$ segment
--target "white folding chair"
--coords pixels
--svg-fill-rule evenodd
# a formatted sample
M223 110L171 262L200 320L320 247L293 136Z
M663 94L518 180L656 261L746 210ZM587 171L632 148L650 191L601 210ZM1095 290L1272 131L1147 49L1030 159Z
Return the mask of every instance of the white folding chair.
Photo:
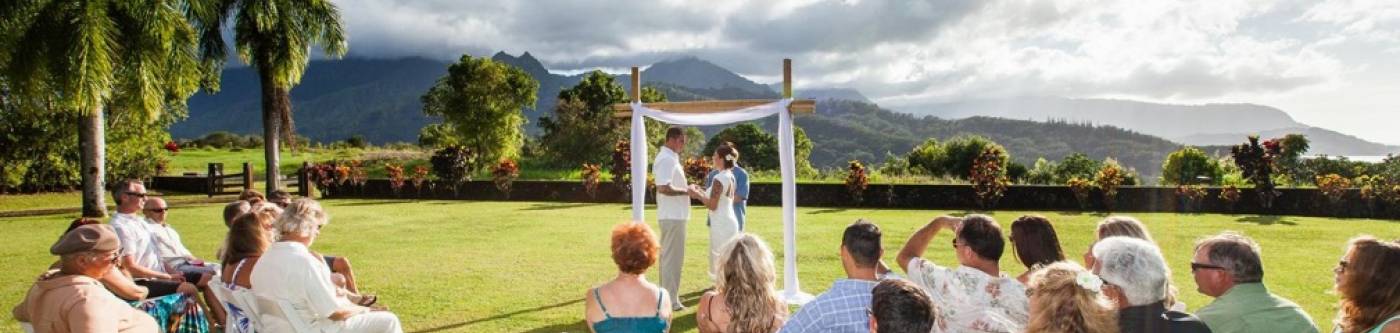
M284 324L295 332L312 332L312 325L303 318L291 303L285 300L278 298L254 294L255 302L260 311L259 315L261 320L271 326L278 326L275 324Z

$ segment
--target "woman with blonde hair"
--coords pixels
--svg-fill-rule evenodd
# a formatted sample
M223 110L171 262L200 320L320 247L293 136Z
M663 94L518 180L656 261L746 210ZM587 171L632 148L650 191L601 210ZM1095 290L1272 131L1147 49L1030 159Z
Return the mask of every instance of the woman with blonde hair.
M1028 289L1030 321L1025 332L1072 333L1115 333L1119 331L1116 308L1113 304L1102 292L1103 281L1091 272L1073 262L1061 261L1044 267L1034 272L1030 278L1030 285Z
M1334 270L1336 283L1335 290L1341 296L1334 332L1341 333L1393 333L1400 332L1400 243L1379 240L1370 236L1361 236L1351 240L1345 255Z
M776 277L772 251L757 235L743 233L724 245L718 260L716 287L702 296L697 314L697 326L701 333L775 332L782 327L788 315L788 308L777 296L774 287Z

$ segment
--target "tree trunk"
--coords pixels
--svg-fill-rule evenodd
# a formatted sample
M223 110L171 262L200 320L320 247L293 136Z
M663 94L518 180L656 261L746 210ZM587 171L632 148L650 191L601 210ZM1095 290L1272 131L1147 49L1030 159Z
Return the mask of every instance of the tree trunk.
M82 216L89 217L101 218L106 216L105 191L105 135L104 131L105 125L103 106L98 105L89 115L83 116L78 120L79 134L80 171L82 186Z
M280 179L280 139L281 113L290 112L289 93L287 89L277 87L273 81L270 73L260 70L260 76L262 92L262 114L264 138L265 159L266 163L265 170L266 185L264 191L270 193L281 188Z

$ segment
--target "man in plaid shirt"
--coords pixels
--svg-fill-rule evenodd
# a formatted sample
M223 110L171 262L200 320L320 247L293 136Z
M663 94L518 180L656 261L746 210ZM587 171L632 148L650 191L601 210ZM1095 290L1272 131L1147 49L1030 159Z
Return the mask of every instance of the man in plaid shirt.
M888 273L889 269L882 262L881 232L878 226L865 220L859 220L845 229L839 255L848 278L835 281L830 289L802 307L781 329L780 333L801 332L869 332L869 316L867 312L871 305L872 291L881 276Z

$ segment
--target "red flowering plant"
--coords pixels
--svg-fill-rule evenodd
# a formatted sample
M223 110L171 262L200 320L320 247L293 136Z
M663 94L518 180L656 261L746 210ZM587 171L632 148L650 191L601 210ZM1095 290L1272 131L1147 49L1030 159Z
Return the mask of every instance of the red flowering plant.
M417 191L421 192L424 182L426 181L429 174L429 168L423 165L419 165L414 167L414 172L411 181L414 187Z
M1275 167L1275 162L1282 153L1278 139L1268 140L1260 144L1258 136L1249 136L1246 143L1232 147L1231 154L1237 166L1240 170L1244 178L1252 182L1255 190L1260 199L1261 206L1266 209L1271 208L1273 201L1282 194L1275 189L1275 184L1272 177Z
M352 171L350 166L337 163L334 163L334 176L335 182L337 186L343 185L350 180Z
M1345 196L1348 190L1352 185L1350 180L1337 174L1329 174L1316 177L1316 185L1321 193L1327 198L1329 202L1335 205L1340 203Z
M1183 208L1188 209L1196 209L1200 203L1207 195L1207 191L1203 185L1179 185L1176 190L1176 195L1181 199Z
M163 146L164 149L172 153L173 154L178 154L180 150L179 146L176 142L172 141L167 141Z
M1221 189L1221 193L1219 195L1219 199L1223 200L1232 206L1241 200L1241 192L1236 186L1232 185L1227 185Z
M612 174L612 181L614 185L626 192L630 192L631 184L631 167L630 144L629 140L621 140L615 146L612 155L612 161L610 171Z
M582 165L581 176L585 191L589 196L591 198L596 198L597 191L600 177L600 167L596 164L585 163Z
M330 186L337 183L336 176L338 174L336 165L333 161L331 162L314 163L307 166L303 172L307 173L308 180L320 191L324 193L330 188Z
M350 173L351 183L356 186L363 186L367 182L368 178L367 172L364 167L362 162L358 160L352 160L350 167Z
M497 189L509 197L512 187L513 182L518 176L518 166L516 162L510 159L503 159L492 169L493 182Z
M853 160L849 162L849 171L845 181L845 185L848 193L853 201L858 203L863 201L864 197L864 193L868 187L869 180L867 174L865 166L858 160Z
M691 184L699 184L703 182L711 170L710 160L707 158L687 158L684 166L685 174Z
M988 146L974 161L970 172L969 179L972 183L976 197L976 201L982 208L987 209L995 206L999 199L1003 197L1009 183L1004 165L1007 158L1003 150Z
M388 161L384 166L385 172L389 179L391 190L392 188L393 193L398 194L405 183L405 180L403 166Z

